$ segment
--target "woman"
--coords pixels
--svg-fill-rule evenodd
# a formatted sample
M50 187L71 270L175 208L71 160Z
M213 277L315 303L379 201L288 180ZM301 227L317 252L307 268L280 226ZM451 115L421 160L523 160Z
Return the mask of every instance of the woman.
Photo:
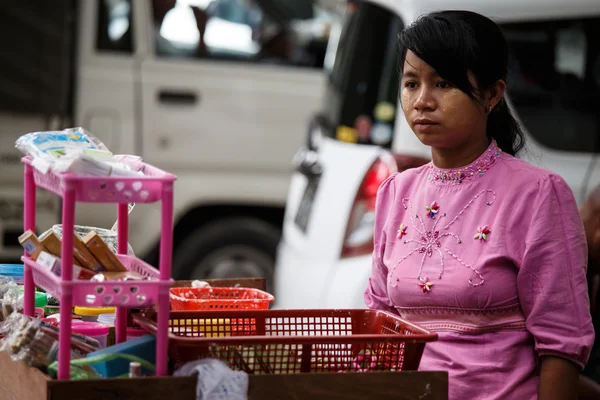
M375 227L373 270L365 295L367 307L398 313L404 318L438 333L439 340L425 347L420 366L423 370L449 370L450 399L577 399L578 372L586 363L594 337L589 307L586 278L587 251L584 230L572 192L560 177L513 157L523 146L523 135L504 99L507 74L507 44L498 25L481 15L462 11L446 11L425 15L401 33L401 101L406 120L420 141L431 147L432 163L392 176L379 189Z

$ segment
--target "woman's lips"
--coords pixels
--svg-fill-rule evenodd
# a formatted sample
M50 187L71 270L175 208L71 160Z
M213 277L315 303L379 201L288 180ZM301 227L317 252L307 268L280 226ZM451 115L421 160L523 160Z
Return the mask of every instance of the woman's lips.
M418 119L414 121L414 127L415 131L422 132L426 132L430 131L435 128L438 124L438 123L432 120L426 119Z

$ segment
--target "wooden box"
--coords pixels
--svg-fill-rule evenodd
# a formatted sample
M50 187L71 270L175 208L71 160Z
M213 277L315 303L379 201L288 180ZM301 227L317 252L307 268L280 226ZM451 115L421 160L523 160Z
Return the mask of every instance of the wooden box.
M248 400L275 400L279 399L294 400L306 399L315 400L361 400L366 399L389 400L448 400L448 378L446 372L383 372L377 373L311 374L279 375L250 375ZM125 399L130 400L195 400L196 378L177 378L173 377L155 378L113 379L78 381L61 381L53 380L38 370L27 366L21 362L13 362L7 353L0 351L0 400L63 400L67 399L88 400Z

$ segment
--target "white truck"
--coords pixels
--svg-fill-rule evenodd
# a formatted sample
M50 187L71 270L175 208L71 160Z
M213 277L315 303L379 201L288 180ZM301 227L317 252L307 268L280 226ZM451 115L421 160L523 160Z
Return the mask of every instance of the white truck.
M257 0L182 0L174 1L152 0L41 0L24 2L4 2L0 7L4 61L0 67L0 260L16 260L21 253L16 237L22 232L22 169L19 152L13 146L22 133L81 125L102 140L116 154L138 154L148 162L178 175L175 192L174 278L196 278L246 276L264 276L271 280L294 155L305 139L305 128L312 113L318 109L324 89L323 65L330 21L336 16L305 1L308 7L289 1ZM131 243L137 254L152 262L158 257L159 205L138 205L130 214ZM117 217L114 208L94 204L78 206L76 216L77 224L110 228ZM58 222L60 205L53 196L38 194L38 230L43 230Z

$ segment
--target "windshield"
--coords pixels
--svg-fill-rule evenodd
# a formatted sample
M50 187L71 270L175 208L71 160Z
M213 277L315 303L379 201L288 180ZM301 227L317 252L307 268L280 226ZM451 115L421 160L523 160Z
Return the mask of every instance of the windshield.
M399 79L398 56L398 35L403 27L402 20L389 10L370 3L361 2L357 4L350 3L345 16L339 38L337 50L329 76L323 115L329 135L343 141L354 143L373 144L389 147L392 141L398 94Z
M279 0L178 0L175 4L158 23L155 35L157 54L162 57L203 58L243 61L254 61L273 64L317 68L322 68L330 27L339 19L338 15L311 3L303 3L283 2Z

